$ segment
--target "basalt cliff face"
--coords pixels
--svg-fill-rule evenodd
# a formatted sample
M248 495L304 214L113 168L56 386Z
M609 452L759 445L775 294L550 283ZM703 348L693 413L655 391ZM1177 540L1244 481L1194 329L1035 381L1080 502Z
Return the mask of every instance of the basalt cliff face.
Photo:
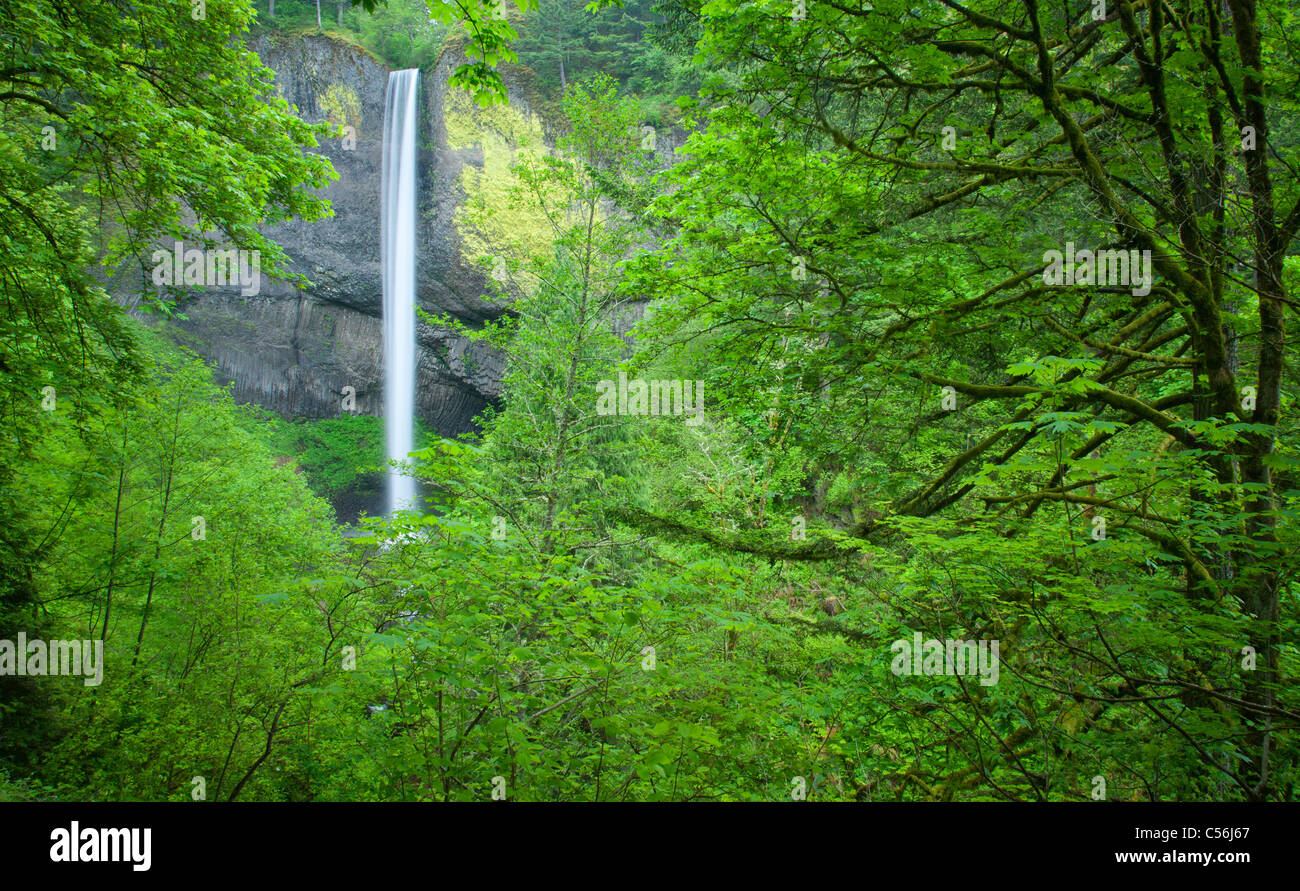
M293 221L266 230L291 258L290 269L312 282L305 290L264 278L256 296L241 296L238 289L217 287L191 288L181 307L185 319L173 323L173 334L207 360L240 401L255 402L293 418L338 417L350 386L354 391L356 412L383 414L382 289L380 254L380 194L384 99L389 70L358 48L323 36L279 37L255 35L248 44L275 73L278 91L306 122L330 120L353 127L347 138L329 140L316 149L330 158L339 177L322 191L333 207L333 217L312 223ZM473 327L502 314L503 307L483 298L490 292L483 269L467 249L456 226L457 210L467 201L461 174L466 165L482 164L482 147L472 144L451 148L447 136L447 78L459 60L450 50L433 70L422 73L417 278L419 307L434 315L449 315ZM421 322L418 326L417 415L442 436L470 430L474 417L499 395L503 361L499 353L447 329ZM509 77L512 114L531 117L523 76Z

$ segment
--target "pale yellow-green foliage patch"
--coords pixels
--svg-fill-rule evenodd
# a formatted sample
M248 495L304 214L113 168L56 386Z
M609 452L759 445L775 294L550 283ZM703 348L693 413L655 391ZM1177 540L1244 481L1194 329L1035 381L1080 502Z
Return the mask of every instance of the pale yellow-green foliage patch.
M449 147L455 150L482 145L483 167L465 164L458 181L468 199L457 209L453 222L460 237L467 261L476 262L482 257L500 257L522 266L535 257L551 255L555 231L534 195L511 166L537 163L548 153L540 120L505 104L479 108L464 90L448 89L444 105L444 119ZM551 206L562 210L564 197L552 194L546 198ZM533 283L525 273L519 283L530 287Z
M331 84L318 101L319 107L330 121L340 126L350 125L358 130L360 126L361 106L359 97L355 90L345 84Z

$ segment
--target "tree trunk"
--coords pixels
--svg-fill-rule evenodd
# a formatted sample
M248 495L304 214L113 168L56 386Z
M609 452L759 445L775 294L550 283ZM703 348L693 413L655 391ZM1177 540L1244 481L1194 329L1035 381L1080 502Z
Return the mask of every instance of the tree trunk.
M102 630L99 636L101 640L106 640L109 633L119 551L123 496L126 486L128 461L126 449L128 441L127 424L124 418L123 423L122 449L119 459L119 475L115 502L111 552L109 562Z
M563 36L563 31L561 25L557 24L557 52L559 64L559 74L562 93L566 91L567 85L564 64L564 58L565 50Z
M1244 153L1251 204L1255 286L1258 297L1259 347L1257 398L1252 423L1273 427L1279 422L1281 386L1285 347L1284 288L1282 277L1282 259L1287 239L1277 222L1273 189L1267 159L1269 136L1263 60L1254 0L1229 0L1234 36L1243 66L1244 120L1255 129L1258 149ZM1255 622L1248 634L1259 660L1258 670L1247 673L1245 700L1263 710L1244 715L1249 728L1245 741L1251 761L1247 768L1252 800L1268 799L1275 780L1270 771L1271 718L1266 712L1273 708L1279 665L1279 575L1275 529L1277 504L1272 472L1264 460L1273 452L1275 435L1271 432L1250 434L1248 452L1242 463L1243 482L1254 486L1247 504L1247 532L1252 544L1248 567L1242 566L1243 602Z

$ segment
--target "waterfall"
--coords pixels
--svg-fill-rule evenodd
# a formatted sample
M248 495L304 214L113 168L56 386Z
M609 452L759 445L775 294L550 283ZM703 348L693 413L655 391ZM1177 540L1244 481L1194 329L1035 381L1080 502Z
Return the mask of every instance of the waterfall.
M385 109L381 197L381 244L383 279L383 353L385 372L385 427L387 459L403 460L414 449L413 432L415 384L415 267L418 101L419 69L391 72L387 85ZM415 508L415 479L392 468L388 475L388 512Z

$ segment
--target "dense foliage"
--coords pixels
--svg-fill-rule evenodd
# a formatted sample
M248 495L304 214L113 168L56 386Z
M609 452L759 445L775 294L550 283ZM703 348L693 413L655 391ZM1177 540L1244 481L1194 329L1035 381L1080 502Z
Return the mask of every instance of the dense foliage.
M505 352L503 398L458 442L430 437L412 459L426 509L339 527L326 501L379 463L379 421L352 417L294 424L233 403L202 363L124 317L91 275L97 253L114 265L154 237L215 232L279 258L258 227L286 216L317 217L327 165L240 43L253 11L241 0L206 6L222 40L196 36L185 3L57 4L18 1L0 25L10 61L0 73L0 276L6 300L0 366L5 432L0 474L0 635L103 640L103 679L0 676L0 797L348 800L952 800L1294 800L1300 772L1297 383L1285 322L1295 311L1300 191L1293 2L945 3L675 0L592 11L545 1L516 22L444 3L441 22L477 33L484 66L463 71L461 85L498 96L490 67L513 45L557 95L565 131L550 154L521 155L508 207L467 200L470 218L526 208L550 227L546 250L532 237L484 243L507 315L478 329L426 316ZM336 9L360 40L397 63L426 65L442 36L416 3ZM670 168L650 149L644 96L682 96L691 136ZM897 656L915 638L997 644L990 673ZM689 405L657 414L603 399L620 380L674 382ZM1053 279L1051 252L1117 251L1087 275ZM280 0L275 13L293 28L317 6ZM40 147L48 120L58 149Z
M548 0L542 3L507 3L498 24L510 42L498 47L499 59L517 64L535 75L535 85L545 99L559 99L569 84L598 75L613 77L627 93L639 97L646 116L665 124L676 121L676 98L696 92L700 82L699 71L691 62L691 43L671 27L657 0L630 0L622 6L593 10L588 0ZM392 68L431 68L438 60L449 34L473 38L476 26L455 24L452 11L466 16L479 10L475 4L428 3L424 0L391 0L369 11L338 0L257 0L258 27L296 34L323 33L358 44Z

